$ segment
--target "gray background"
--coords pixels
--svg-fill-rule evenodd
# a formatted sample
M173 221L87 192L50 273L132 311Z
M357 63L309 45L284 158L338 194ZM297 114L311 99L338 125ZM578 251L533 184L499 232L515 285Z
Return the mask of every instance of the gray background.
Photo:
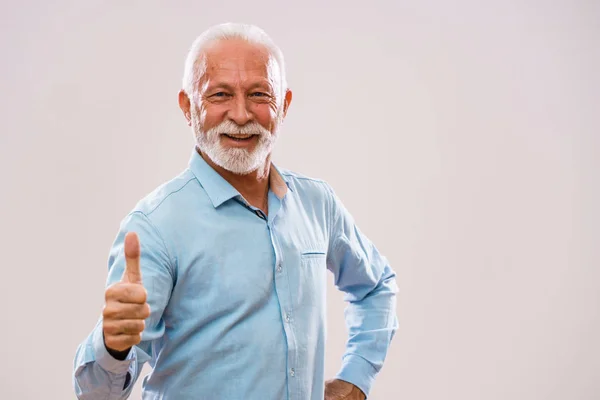
M362 228L389 259L398 275L400 327L372 393L372 399L533 400L588 400L600 398L600 187L600 78L600 1L426 1L310 2L91 1L41 0L1 2L0 129L0 244L2 253L0 355L0 397L8 399L74 399L71 384L72 363L77 345L90 332L101 311L108 251L121 219L142 196L186 167L193 140L176 103L186 51L195 37L210 25L226 21L249 22L263 27L283 49L294 98L276 150L275 162L284 167L327 180L337 191ZM346 336L341 293L329 290L327 373L330 377L338 370Z

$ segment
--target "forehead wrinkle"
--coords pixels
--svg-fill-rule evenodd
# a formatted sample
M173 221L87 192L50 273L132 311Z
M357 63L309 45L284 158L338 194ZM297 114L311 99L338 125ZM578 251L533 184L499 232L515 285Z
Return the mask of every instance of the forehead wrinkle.
M205 72L201 80L201 86L207 89L209 82L228 83L235 86L253 85L256 78L259 78L263 83L267 84L277 97L282 96L280 84L279 66L274 56L265 48L253 44L245 43L237 43L224 41L218 42L204 51L202 55L205 68ZM237 54L231 54L233 49ZM246 82L249 80L253 82Z
M205 76L207 82L216 83L216 86L222 86L222 84L230 86L235 85L254 87L263 85L267 85L272 91L276 86L276 72L273 67L262 66L250 69L246 68L240 68L225 64L223 65L214 65L209 68L208 69Z

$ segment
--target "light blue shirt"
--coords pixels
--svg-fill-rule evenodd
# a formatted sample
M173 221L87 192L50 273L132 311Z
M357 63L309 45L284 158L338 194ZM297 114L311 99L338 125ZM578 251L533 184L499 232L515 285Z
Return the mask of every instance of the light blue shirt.
M121 280L125 264L123 245L125 233L135 230L141 243L141 269L151 311L140 344L135 346L124 361L116 360L106 350L103 342L101 321L78 348L74 363L74 388L79 399L127 399L144 363L149 362L153 370L143 380L143 399L182 400L188 399L251 400L320 400L324 394L324 363L326 339L326 270L333 272L336 287L344 292L348 305L345 315L349 336L337 378L350 382L368 394L383 363L390 343L397 328L395 274L386 260L355 224L353 219L327 183L271 166L267 216L251 205L194 150L186 170L145 197L123 221L109 256L107 286Z

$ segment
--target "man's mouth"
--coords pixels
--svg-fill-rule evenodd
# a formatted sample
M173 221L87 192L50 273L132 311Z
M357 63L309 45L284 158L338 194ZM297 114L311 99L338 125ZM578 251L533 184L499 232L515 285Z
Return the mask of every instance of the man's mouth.
M253 134L223 134L227 137L233 140L238 141L244 141L248 140L254 136Z

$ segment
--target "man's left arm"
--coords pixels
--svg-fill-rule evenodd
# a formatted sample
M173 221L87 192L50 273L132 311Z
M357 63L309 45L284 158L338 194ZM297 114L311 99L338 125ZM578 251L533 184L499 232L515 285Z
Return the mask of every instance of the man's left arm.
M349 334L345 352L342 359L342 366L335 378L353 384L367 396L379 371L382 367L391 341L398 327L398 320L396 314L396 294L398 290L394 273L385 257L381 255L372 242L359 230L350 214L331 188L327 185L329 196L329 228L330 240L327 258L327 267L334 275L336 287L345 293L344 298L348 305L345 311L345 319ZM329 389L337 389L338 382L328 382ZM330 396L331 399L358 398L358 397Z

